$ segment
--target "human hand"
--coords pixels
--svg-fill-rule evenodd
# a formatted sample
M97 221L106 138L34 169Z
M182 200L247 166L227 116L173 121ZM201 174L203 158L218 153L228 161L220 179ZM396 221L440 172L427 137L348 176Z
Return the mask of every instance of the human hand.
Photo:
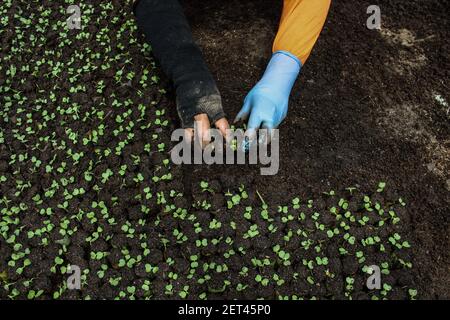
M249 93L245 99L243 107L236 117L235 122L242 121L249 118L247 128L251 131L256 131L261 127L267 129L273 129L278 127L287 115L289 98L293 86L301 70L301 64L298 58L287 52L281 51L274 54L262 78Z

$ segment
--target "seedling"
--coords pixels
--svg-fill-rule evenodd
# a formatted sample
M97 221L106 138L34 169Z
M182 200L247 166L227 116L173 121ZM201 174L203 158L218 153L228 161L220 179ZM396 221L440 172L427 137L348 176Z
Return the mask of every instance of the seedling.
M209 186L208 182L204 181L201 181L200 185L202 190L202 192L207 192L212 193L214 192Z
M204 180L171 163L168 153L172 146L169 129L175 126L168 114L170 104L149 44L145 43L133 17L114 1L106 1L95 7L81 0L84 26L97 26L69 32L64 20L65 8L56 6L15 6L11 0L3 0L0 5L0 38L3 39L0 87L1 106L0 111L0 241L5 257L5 266L0 272L0 298L19 299L69 298L75 295L83 299L103 298L107 295L114 299L208 299L211 293L233 299L238 291L254 299L260 298L258 287L271 296L263 298L304 299L333 298L337 287L350 298L355 294L355 279L336 272L334 261L339 258L354 259L363 269L380 253L384 261L376 261L383 275L394 276L408 271L415 275L412 262L405 257L411 247L400 221L406 202L401 198L385 201L383 196L387 186L385 182L378 183L375 194L368 193L360 204L361 193L355 188L347 188L343 194L333 190L313 197L287 196L289 202L265 201L258 189L256 202L249 195L249 185L227 185L224 208L218 207L210 195L223 196L208 180ZM69 264L82 260L84 268L81 275L82 291L68 291ZM412 299L417 298L417 290L393 284L385 284L376 298L388 298L394 290L404 291ZM292 292L294 280L311 287L302 291L304 297ZM50 286L40 289L41 279L50 279ZM331 282L343 277L344 289ZM199 191L200 199L190 202L190 195ZM198 186L190 191L190 180Z

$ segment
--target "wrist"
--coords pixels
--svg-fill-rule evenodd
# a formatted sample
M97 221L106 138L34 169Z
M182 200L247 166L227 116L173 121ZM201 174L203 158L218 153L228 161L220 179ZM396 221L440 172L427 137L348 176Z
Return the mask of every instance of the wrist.
M276 51L273 55L269 63L261 81L264 83L269 84L278 90L282 93L289 95L296 80L301 70L302 65L299 59L290 53L286 51Z
M177 87L177 108L179 116L182 122L182 126L185 128L192 128L194 123L194 116L201 114L207 114L211 122L214 123L225 116L222 107L222 102L220 94L214 82L202 81L193 81L192 83Z
M298 72L300 72L301 69L303 65L298 57L288 51L280 50L273 53L272 58L276 57L290 62L286 62L291 64L294 62L298 65L297 66L296 66L292 65L292 69L293 68L297 69L297 67L298 66Z

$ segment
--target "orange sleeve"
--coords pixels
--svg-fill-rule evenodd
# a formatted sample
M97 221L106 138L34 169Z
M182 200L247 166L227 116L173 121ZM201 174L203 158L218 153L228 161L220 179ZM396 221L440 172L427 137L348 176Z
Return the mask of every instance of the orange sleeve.
M284 0L283 10L279 30L273 45L273 52L280 51L287 51L299 58L302 64L305 64L320 34L324 24L331 4L331 0Z

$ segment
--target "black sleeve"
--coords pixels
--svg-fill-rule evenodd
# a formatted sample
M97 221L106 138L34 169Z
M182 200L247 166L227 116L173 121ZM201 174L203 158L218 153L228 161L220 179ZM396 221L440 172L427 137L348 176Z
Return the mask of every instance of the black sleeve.
M224 117L220 95L214 80L205 62L199 47L194 42L191 30L182 8L177 0L140 0L135 3L134 10L139 28L143 31L152 48L154 56L158 59L164 71L173 81L176 91L178 112L184 127L193 127L193 116L205 112L213 123Z

